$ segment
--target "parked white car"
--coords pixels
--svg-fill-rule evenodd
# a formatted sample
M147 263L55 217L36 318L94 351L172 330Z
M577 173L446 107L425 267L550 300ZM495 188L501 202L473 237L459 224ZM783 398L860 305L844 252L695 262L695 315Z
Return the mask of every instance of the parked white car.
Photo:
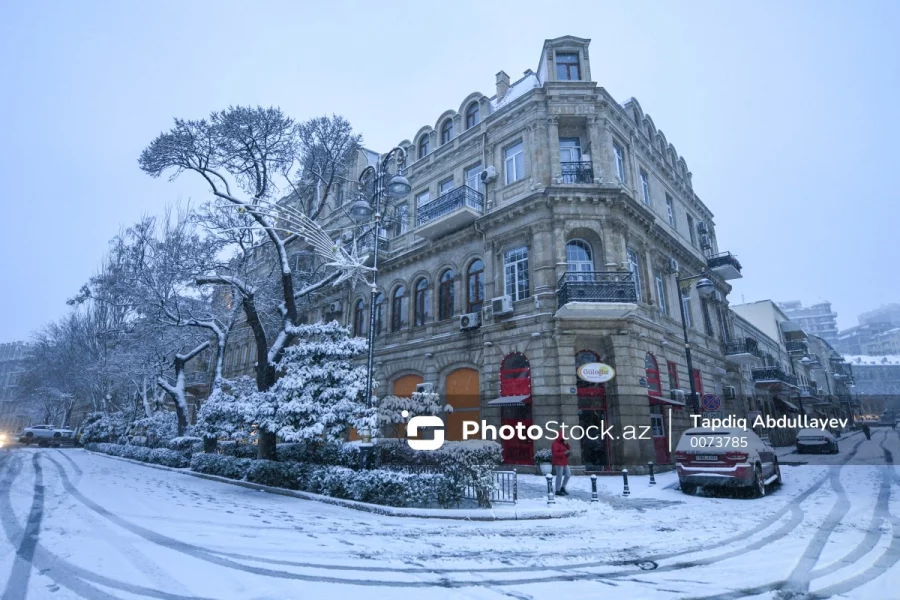
M27 445L33 443L43 446L52 445L59 445L63 443L74 443L76 440L74 430L63 428L58 428L52 425L34 425L24 429L19 439L20 442Z
M749 488L757 497L765 496L767 485L781 483L781 473L774 448L751 430L746 431L740 428L711 430L707 428L691 428L684 433L677 446L675 456L681 490L686 494L693 494L698 486L733 487Z
M836 454L839 452L839 443L833 434L826 430L816 429L802 429L797 433L796 448L798 454L810 452L818 452Z

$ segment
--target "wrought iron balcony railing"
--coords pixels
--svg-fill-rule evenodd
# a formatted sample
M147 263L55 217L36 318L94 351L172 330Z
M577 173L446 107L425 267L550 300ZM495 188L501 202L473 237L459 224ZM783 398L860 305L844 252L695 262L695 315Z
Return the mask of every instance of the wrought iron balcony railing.
M754 338L745 338L741 340L726 341L723 345L725 355L728 356L744 354L750 354L754 356L758 356L760 355L758 343Z
M810 361L808 367L819 368L823 367L820 357L816 354L808 354Z
M814 398L818 396L817 390L815 387L807 385L800 385L800 393L801 397L808 398Z
M591 161L576 161L574 162L561 162L561 172L563 184L588 184L593 183L593 171Z
M614 302L633 303L637 302L637 297L635 283L632 272L569 272L561 277L557 286L558 305L560 308L570 302L610 303Z
M469 207L482 214L484 210L483 194L467 186L461 186L455 188L417 209L417 227L451 213L464 207Z
M786 341L785 344L786 350L791 353L796 353L805 354L808 349L808 344L806 341L796 340L791 341Z
M799 381L795 375L785 373L780 367L765 367L755 368L751 370L751 375L754 382L766 382L771 381L784 383L788 385L796 387Z

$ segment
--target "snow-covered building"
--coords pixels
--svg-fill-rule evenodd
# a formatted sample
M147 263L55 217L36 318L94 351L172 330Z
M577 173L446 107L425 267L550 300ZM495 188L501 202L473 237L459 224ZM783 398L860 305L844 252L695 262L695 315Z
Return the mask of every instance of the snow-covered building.
M0 430L18 431L26 422L26 416L22 414L19 393L19 379L24 371L24 364L28 351L28 344L24 342L11 342L0 344Z
M855 400L860 403L863 414L877 417L885 410L893 410L896 415L900 415L900 355L844 355L844 359L852 370L855 386L852 391Z
M398 144L409 156L404 171L413 188L408 198L391 201L379 263L376 309L376 393L409 396L419 383L431 383L455 409L446 419L445 439L461 439L463 420L485 420L492 424L546 424L549 420L584 426L606 422L620 432L625 425L650 428L652 439L573 444L573 463L595 470L669 462L669 425L675 443L689 423L685 392L692 377L700 393L725 393L723 342L728 336L725 314L730 280L741 276L741 265L731 253L721 251L712 213L695 193L687 164L635 98L621 103L593 80L588 40L567 36L545 41L537 67L514 79L500 70L493 95L474 92ZM369 323L369 290L344 287L325 297L305 315L309 321L337 319L365 337ZM717 291L710 301L700 298L695 288L681 296L675 275L696 275L710 269ZM615 368L615 379L601 384L584 382L575 375L579 364L601 361ZM504 442L506 462L533 466L533 451L550 443ZM686 308L695 372L687 372L679 304ZM322 225L328 232L351 226L347 215L335 209ZM354 195L350 187L335 194L335 206Z

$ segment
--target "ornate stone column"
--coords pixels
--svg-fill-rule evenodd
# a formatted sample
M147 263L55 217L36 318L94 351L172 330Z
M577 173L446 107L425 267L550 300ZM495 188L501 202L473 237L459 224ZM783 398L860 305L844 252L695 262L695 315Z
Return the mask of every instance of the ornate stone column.
M549 155L548 159L550 163L551 171L551 183L557 183L561 182L561 171L559 141L559 121L557 117L550 117L548 120L548 137Z

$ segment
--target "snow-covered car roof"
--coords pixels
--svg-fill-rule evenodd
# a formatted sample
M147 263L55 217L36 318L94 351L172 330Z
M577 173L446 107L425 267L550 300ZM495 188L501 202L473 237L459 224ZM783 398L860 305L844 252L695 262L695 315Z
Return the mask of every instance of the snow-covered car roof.
M829 431L820 429L808 428L806 429L802 429L797 432L797 437L834 437Z

